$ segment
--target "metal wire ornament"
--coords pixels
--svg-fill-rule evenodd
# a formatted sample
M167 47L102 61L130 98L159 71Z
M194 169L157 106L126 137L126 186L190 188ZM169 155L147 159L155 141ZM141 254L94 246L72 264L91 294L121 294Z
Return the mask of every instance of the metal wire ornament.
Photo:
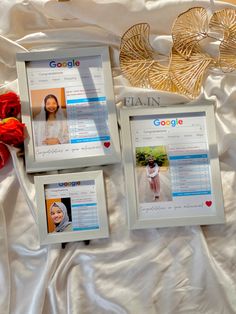
M172 28L172 33L173 43L174 47L178 53L188 60L191 56L192 52L195 47L199 47L199 42L207 37L208 27L208 17L206 9L201 7L197 7L188 10L180 15L178 17L175 21Z
M236 10L228 9L217 11L212 15L209 22L208 12L205 8L197 7L188 10L177 17L173 24L172 32L173 44L171 52L167 59L167 64L163 64L160 60L164 58L152 48L149 42L150 26L146 23L137 24L133 26L122 36L120 50L120 64L122 72L132 85L137 87L150 88L182 94L190 98L195 98L199 96L203 80L207 69L211 67L219 67L225 72L236 70ZM206 38L213 38L217 41L220 41L219 50L219 56L213 57L206 53L201 47L200 42ZM217 38L212 37L212 33L217 33Z
M223 72L230 72L236 70L236 60L235 56L236 50L236 10L232 9L223 9L214 13L210 21L209 28L221 34L222 38L219 48L219 53L218 62L220 67Z
M149 74L148 74L150 66L154 63L155 52L152 48L149 42L149 38L150 26L146 23L142 23L132 26L123 36L121 42L120 64L122 71L128 79L133 86L140 87L149 87Z

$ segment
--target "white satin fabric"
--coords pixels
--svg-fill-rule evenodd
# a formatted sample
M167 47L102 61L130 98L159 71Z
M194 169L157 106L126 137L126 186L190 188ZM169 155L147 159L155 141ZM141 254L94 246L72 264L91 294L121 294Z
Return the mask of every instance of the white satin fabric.
M124 179L121 164L92 168L91 169L104 169L110 230L110 239L92 240L89 246L85 246L83 242L68 244L64 250L60 245L47 245L40 247L35 214L33 175L26 175L22 158L16 157L16 152L12 151L13 158L1 172L0 202L0 313L28 314L48 313L53 314L68 313L167 314L236 314L236 190L235 179L236 158L236 74L223 75L211 72L205 80L200 99L207 99L216 101L216 119L226 218L226 225L220 225L154 229L129 232L126 223L126 197L124 189ZM78 47L99 44L109 45L111 49L111 58L116 102L118 111L125 96L142 97L158 97L161 104L174 104L188 101L184 96L157 91L132 88L122 75L118 65L120 37L132 25L139 22L148 22L151 27L151 43L156 49L167 52L171 45L170 35L172 22L179 13L193 6L209 7L210 1L168 0L153 1L137 0L73 0L66 2L58 2L54 0L1 0L0 5L0 76L1 92L9 88L18 91L17 78L15 63L15 53L20 51L53 49L63 47ZM230 7L229 4L217 2L214 9Z

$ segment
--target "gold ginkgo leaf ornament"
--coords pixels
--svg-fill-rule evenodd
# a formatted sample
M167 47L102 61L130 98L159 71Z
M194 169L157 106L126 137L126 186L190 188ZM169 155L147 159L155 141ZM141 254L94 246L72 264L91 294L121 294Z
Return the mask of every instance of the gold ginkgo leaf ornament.
M123 36L121 41L120 58L120 63L121 69L133 86L142 87L149 87L148 84L149 83L148 76L149 67L151 66L154 61L155 52L152 48L149 42L149 32L150 28L147 23L144 23L135 25L128 30Z
M185 58L188 59L190 58L193 50L198 45L200 41L207 37L208 27L208 17L206 9L199 7L195 7L185 12L178 16L173 25L172 30L173 45L176 51Z
M163 65L156 61L152 64L152 65L149 70L149 84L153 89L164 90L170 92L172 92L181 93L181 92L178 88L173 81L173 74L171 70L170 65L166 66Z
M222 33L224 41L225 40L227 40L231 35L236 33L236 10L227 8L222 10L214 12L210 20L209 27L212 31L216 31L217 32Z
M195 7L183 13L175 20L172 30L173 46L169 56L164 56L168 63L164 64L162 63L163 56L157 53L152 47L149 42L150 26L146 23L137 24L129 28L122 37L120 48L120 66L123 74L133 86L146 88L150 88L182 94L190 98L195 98L199 96L203 80L207 70L211 67L216 68L219 64L223 71L231 71L236 69L236 11L232 9L225 9L214 13L209 21L207 10L200 7ZM212 38L212 31L220 33L215 40L218 41L222 37L219 47L219 56L215 58L207 54L201 47L200 42L207 37Z
M236 60L235 56L236 52L236 10L232 9L222 9L224 10L216 11L212 16L209 24L209 28L213 31L219 32L222 36L221 42L219 48L219 53L218 62L220 67L223 72L233 72L236 68Z
M147 50L151 49L150 50L150 53L154 53L154 51L149 42L150 28L149 24L147 23L140 23L132 26L123 34L121 41L121 46L134 36L139 35L144 39L145 43L147 46Z
M236 56L235 58L236 50L236 43L234 40L230 40L230 38L227 40L223 40L220 45L219 49L220 53L219 58L219 65L222 71L226 73L229 72L235 71L236 69Z
M198 48L193 49L190 60L186 61L174 48L172 50L171 61L173 77L173 81L178 87L182 94L186 94L185 95L191 98L195 98L199 95L201 90L202 82L204 78L205 71L210 65L214 60L212 57L204 53Z

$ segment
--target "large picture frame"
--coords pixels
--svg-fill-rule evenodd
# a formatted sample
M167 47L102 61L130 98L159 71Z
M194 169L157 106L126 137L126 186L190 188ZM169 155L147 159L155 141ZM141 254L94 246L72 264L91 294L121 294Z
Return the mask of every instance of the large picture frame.
M86 240L101 238L107 238L109 235L108 220L106 206L103 172L100 170L96 171L53 175L47 175L35 176L36 197L38 222L40 241L41 244L64 243L75 241Z
M22 107L22 120L27 129L27 135L25 141L26 172L35 172L115 163L120 161L120 147L111 71L108 46L97 47L78 48L48 51L17 53L16 58L20 96Z
M126 185L128 225L130 229L135 229L192 225L203 225L224 223L224 208L219 164L217 148L214 108L213 104L198 103L197 105L177 105L169 107L149 108L121 108L121 122L123 161Z

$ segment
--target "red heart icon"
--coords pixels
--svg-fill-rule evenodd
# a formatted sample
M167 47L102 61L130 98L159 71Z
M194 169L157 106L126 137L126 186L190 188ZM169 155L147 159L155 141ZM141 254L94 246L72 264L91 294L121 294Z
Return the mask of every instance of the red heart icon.
M212 205L212 201L207 201L205 202L206 206L210 207Z
M104 146L107 148L109 148L111 144L110 142L104 142Z

